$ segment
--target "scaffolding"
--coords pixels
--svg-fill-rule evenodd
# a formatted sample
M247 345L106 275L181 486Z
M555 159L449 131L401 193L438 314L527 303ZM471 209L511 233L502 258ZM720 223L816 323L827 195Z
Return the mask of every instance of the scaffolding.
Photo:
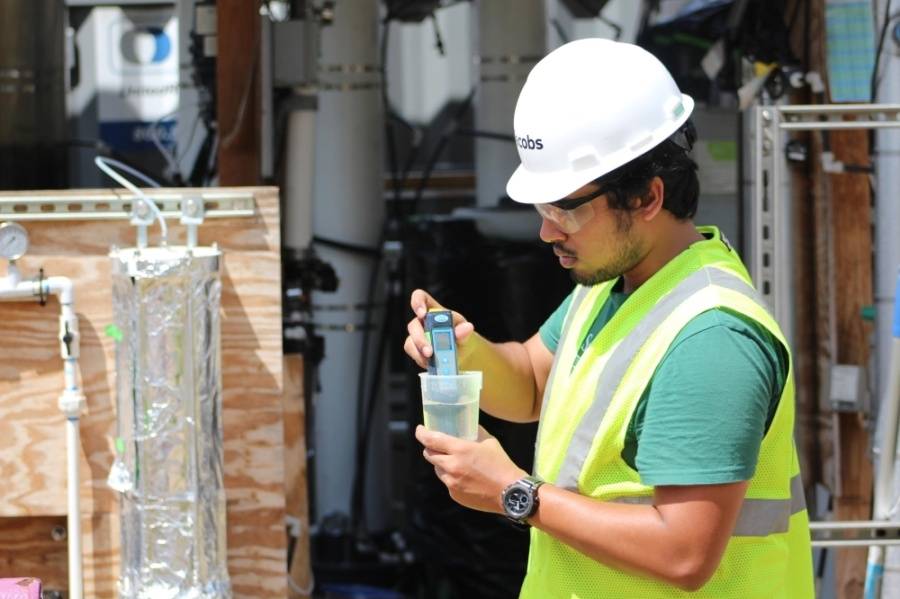
M785 193L789 181L784 150L786 137L792 131L862 130L900 128L900 104L843 104L839 105L769 105L756 107L755 118L754 173L754 192L752 198L751 221L750 271L757 287L786 333L789 342L793 341L794 317L790 291L790 280L793 255L791 240L791 203ZM900 523L883 520L863 521L831 521L810 523L814 547L847 547L900 545ZM885 424L881 438L881 460L875 484L879 487L891 488L896 462L897 421ZM892 410L882 405L882 413L896 413L896 404ZM887 401L900 402L900 398L887 395ZM857 120L843 120L853 116Z

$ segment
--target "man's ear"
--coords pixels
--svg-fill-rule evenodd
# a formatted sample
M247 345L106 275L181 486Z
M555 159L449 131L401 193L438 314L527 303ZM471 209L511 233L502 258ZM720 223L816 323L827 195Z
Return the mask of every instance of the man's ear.
M651 221L662 211L664 200L664 182L659 176L652 178L649 183L646 195L643 197L640 204L635 211L635 216L646 221Z

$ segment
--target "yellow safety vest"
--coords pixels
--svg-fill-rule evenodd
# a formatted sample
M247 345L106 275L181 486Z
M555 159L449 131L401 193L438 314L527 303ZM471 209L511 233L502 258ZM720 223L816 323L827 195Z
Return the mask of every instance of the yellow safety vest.
M689 320L710 309L723 307L752 319L767 329L788 349L782 333L755 290L743 265L715 228L700 227L709 239L693 244L638 288L576 359L579 344L610 293L614 282L577 288L568 311L543 400L535 458L534 474L553 484L602 501L652 504L653 488L641 483L639 474L621 458L628 425L641 396L669 346ZM723 599L805 599L814 597L809 527L793 436L795 412L793 372L791 367L772 423L762 441L756 471L750 481L738 520L718 569L704 587L691 593L660 581L614 569L592 559L538 529L532 529L527 574L519 597L526 599L590 598L637 599L696 597Z

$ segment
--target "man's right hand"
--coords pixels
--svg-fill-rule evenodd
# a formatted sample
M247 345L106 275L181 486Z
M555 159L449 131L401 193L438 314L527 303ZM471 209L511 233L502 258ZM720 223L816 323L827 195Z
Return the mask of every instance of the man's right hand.
M407 324L408 335L404 344L404 351L421 367L426 370L428 366L428 360L433 353L433 349L427 340L424 329L424 321L429 309L447 310L424 290L416 289L411 296L410 305L416 316ZM457 343L458 358L461 362L467 354L466 349L466 340L470 338L474 330L474 325L466 320L462 315L454 311L452 313L455 335Z

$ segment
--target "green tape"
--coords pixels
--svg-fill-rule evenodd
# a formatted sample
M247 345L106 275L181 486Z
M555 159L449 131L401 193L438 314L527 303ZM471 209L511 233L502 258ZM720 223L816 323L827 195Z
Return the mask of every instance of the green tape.
M698 36L684 33L674 33L672 36L672 40L683 45L690 46L703 50L707 50L712 46L714 42Z
M711 158L716 161L736 162L738 154L736 141L708 141L706 145Z
M115 446L117 453L122 454L125 452L125 443L124 439L120 437L115 437Z
M110 324L105 327L105 335L113 339L117 342L121 342L123 338L123 334L121 330L114 324Z

